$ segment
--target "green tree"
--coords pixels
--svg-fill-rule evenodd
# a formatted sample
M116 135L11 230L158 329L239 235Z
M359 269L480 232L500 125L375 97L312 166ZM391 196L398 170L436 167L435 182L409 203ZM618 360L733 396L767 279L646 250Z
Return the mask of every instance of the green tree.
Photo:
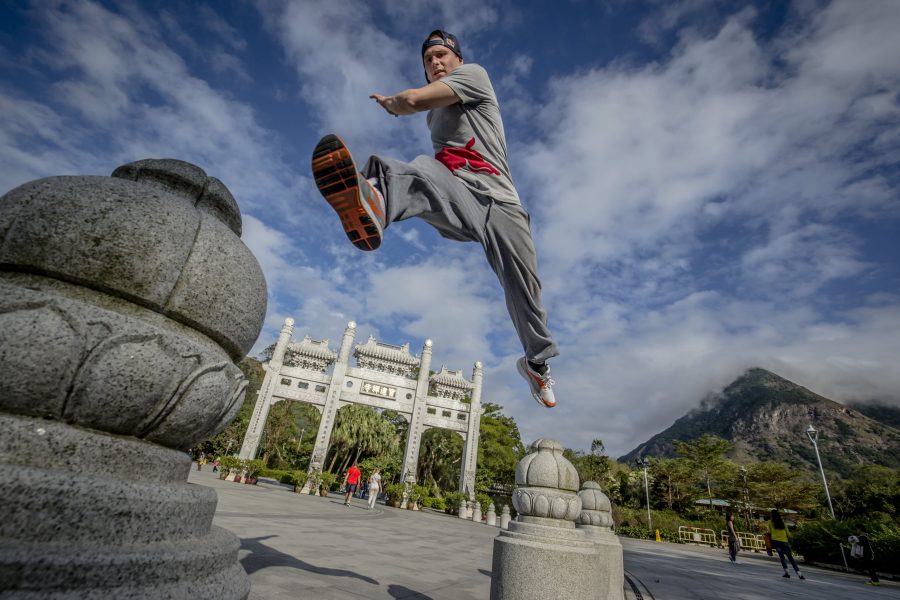
M689 507L694 498L694 484L695 480L690 463L685 458L649 458L649 470L659 491L654 493L655 497L664 499L666 508L673 510L683 510Z
M599 484L604 492L612 500L618 489L615 473L614 461L605 454L605 446L601 439L596 438L592 441L590 453L568 449L564 449L563 454L573 465L578 473L580 482L593 481Z
M835 511L845 518L856 518L860 517L888 522L893 521L896 525L900 525L900 470L876 465L853 465L848 479L832 484L832 497Z
M394 425L370 407L359 405L349 405L338 410L332 432L329 454L331 459L326 470L330 472L341 473L352 463L371 456L377 456L389 453L399 445Z
M724 455L733 445L728 441L710 434L703 434L700 438L687 442L679 440L675 440L675 449L677 454L688 461L695 475L699 477L705 485L710 509L712 509L712 481L721 475L727 464Z
M423 434L420 447L419 460L417 468L417 480L423 485L427 486L433 495L442 496L444 492L457 491L464 443L458 433L448 430L435 428L429 430Z
M314 407L302 403L290 401L280 401L271 405L260 444L264 464L269 468L293 470L306 468L313 448L320 415Z
M758 462L750 465L747 470L747 485L749 490L751 504L768 508L803 510L809 509L815 505L815 498L816 486L804 478L801 473L782 463L774 462Z
M481 420L475 493L487 493L489 489L496 486L512 489L515 482L515 467L519 460L524 457L525 451L517 424L513 418L502 414L502 406L486 402L483 406L484 411Z

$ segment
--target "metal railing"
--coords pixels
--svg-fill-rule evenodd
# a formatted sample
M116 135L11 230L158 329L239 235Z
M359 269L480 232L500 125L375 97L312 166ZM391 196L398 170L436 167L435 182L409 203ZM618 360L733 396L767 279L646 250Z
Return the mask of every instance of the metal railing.
M706 544L712 546L717 546L716 533L710 529L683 526L679 526L678 531L679 540L686 543Z
M752 550L755 552L765 551L766 547L763 535L759 535L751 533L738 531L737 534L741 544L741 549L746 550ZM721 530L721 542L723 546L727 546L727 530Z

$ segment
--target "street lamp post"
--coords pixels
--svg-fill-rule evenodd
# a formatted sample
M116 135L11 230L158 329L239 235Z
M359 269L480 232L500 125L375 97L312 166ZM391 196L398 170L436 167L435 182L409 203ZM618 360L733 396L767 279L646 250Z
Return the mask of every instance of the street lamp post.
M833 508L829 490L820 455L817 442L818 440L818 431L810 424L805 432L814 446L815 451L822 479L831 516L833 520L836 520L835 514Z
M818 431L810 424L805 432L814 446L815 451L822 478L828 504L832 520L836 520L834 511L827 482L822 464L817 442L818 440ZM843 561L845 565L845 571L849 570L846 557L844 553L844 549L843 544L839 544Z
M651 535L653 531L651 514L650 507L649 492L648 475L648 469L649 463L646 458L641 458L640 463L643 468L647 508L648 518L648 527L651 533Z

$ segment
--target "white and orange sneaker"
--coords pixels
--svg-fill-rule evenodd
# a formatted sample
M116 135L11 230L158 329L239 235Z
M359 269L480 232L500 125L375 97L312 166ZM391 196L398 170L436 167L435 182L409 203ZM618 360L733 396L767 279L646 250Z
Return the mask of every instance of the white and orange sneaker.
M314 150L312 158L312 171L316 185L323 196L338 214L343 228L350 241L360 249L368 251L377 249L382 241L384 225L386 219L384 201L381 194L369 181L358 172L349 150L339 137L329 133L321 139Z
M556 406L555 396L552 390L554 382L550 375L550 370L548 365L543 365L543 373L532 368L526 357L522 357L517 362L517 369L522 376L528 382L532 395L537 402L543 406L549 408Z

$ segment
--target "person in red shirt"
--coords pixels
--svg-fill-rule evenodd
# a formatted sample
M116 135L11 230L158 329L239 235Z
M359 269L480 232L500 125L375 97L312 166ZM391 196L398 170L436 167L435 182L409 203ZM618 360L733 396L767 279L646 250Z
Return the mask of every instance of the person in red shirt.
M348 470L344 477L345 493L345 506L350 506L350 498L357 489L361 474L360 469L355 461Z

